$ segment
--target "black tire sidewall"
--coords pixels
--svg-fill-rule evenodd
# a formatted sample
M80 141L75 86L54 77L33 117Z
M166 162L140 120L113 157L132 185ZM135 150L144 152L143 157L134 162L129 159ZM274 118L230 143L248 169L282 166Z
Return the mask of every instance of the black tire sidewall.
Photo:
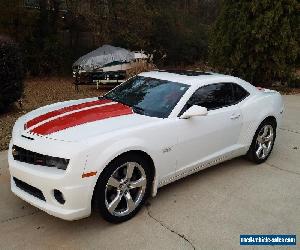
M139 155L135 153L122 155L118 157L108 164L101 174L97 182L95 189L94 198L93 196L95 206L105 220L114 223L120 223L128 220L135 216L141 208L145 202L149 195L151 190L151 186L153 178L148 161ZM147 181L146 190L143 198L139 204L136 209L127 215L121 217L115 216L110 213L106 207L105 202L105 190L108 180L116 169L121 166L128 162L135 162L139 164L144 170L146 175Z

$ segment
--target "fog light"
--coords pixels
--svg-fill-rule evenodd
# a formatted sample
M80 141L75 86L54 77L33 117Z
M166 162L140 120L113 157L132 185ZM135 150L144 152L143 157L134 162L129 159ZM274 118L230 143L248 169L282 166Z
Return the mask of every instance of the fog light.
M63 196L62 192L56 189L54 189L54 196L55 198L60 204L64 204L65 202L64 196Z

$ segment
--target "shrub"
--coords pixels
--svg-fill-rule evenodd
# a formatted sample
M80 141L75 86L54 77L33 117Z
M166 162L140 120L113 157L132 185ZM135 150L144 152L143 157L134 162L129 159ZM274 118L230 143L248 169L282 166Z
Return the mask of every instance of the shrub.
M23 91L23 71L21 54L19 49L17 45L11 40L5 37L0 37L0 112L6 110L9 106L11 104L21 98Z
M37 44L36 39L31 37L27 38L22 45L23 49L25 67L24 68L25 72L29 74L34 76L41 75L55 75L64 73L67 66L69 71L71 67L71 63L65 63L70 61L68 51L57 38L56 36L49 36L44 39L43 47L41 49Z
M214 66L250 81L254 83L267 82L275 80L284 81L288 81L291 77L299 50L299 39L296 32L299 24L297 20L297 0L255 0L251 1L237 0L224 0L222 3L222 10L212 30L210 42L210 63Z

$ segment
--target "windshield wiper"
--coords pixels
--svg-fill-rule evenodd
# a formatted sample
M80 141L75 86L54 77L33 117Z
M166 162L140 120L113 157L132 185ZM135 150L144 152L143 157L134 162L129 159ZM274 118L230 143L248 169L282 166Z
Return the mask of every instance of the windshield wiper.
M135 106L132 106L133 111L136 113L141 114L145 114L145 110L143 108Z

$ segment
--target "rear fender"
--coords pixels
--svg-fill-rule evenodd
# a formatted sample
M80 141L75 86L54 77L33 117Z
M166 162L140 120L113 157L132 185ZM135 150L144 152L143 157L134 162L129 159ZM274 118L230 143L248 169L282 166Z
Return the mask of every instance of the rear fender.
M241 135L239 139L239 143L248 147L250 147L252 140L257 129L262 122L268 117L273 117L276 119L277 127L281 126L282 121L283 109L283 103L281 95L275 91L267 91L269 92L264 92L256 97L256 98L249 101L244 104L241 108L243 115L243 125Z

